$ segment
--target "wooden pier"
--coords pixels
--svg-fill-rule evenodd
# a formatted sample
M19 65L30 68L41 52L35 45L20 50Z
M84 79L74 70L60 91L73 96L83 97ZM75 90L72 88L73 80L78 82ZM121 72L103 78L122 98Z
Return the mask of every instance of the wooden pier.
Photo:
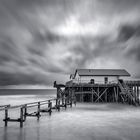
M63 98L63 95L68 96L71 98L73 98L78 102L91 102L95 103L104 102L110 102L123 103L137 106L140 105L140 91L139 93L140 87L140 81L124 81L121 79L116 83L111 83L101 84L93 83L87 82L89 83L75 83L71 81L66 83L65 88L63 91L61 88L61 86L60 86L55 83L54 86L55 87L57 88L57 96L60 96L60 94Z
M87 102L100 103L105 102L103 103L110 102L123 103L138 106L140 105L140 91L139 93L140 87L140 81L128 81L118 80L118 83L108 83L104 84L90 83L79 83L67 82L66 85L54 83L54 87L57 88L57 98L41 101L24 104L15 106L7 105L0 106L0 111L4 111L5 112L5 116L3 120L5 124L5 126L8 126L8 122L18 122L20 125L20 127L23 127L24 122L26 121L27 117L36 117L39 121L39 117L40 119L42 113L47 113L51 115L53 110L60 111L61 107L66 109L69 105L71 108L74 103L76 106L76 102ZM14 111L14 109L19 111L19 118L14 119L16 118L9 117L11 113L8 111L13 109ZM35 109L35 111L32 110Z
M35 117L39 120L40 116L41 118L41 113L49 113L47 114L51 115L53 110L61 111L60 110L61 108L65 108L66 109L69 104L71 108L72 106L73 100L72 98L64 97L62 98L58 98L50 99L42 101L29 103L15 106L7 105L0 106L0 111L4 111L5 112L5 116L3 120L5 123L5 127L8 126L8 122L18 122L20 125L20 127L23 127L23 123L26 121L27 117ZM11 118L9 117L10 113L9 115L9 110L14 110L14 109L19 111L20 113L20 117L15 119L13 118ZM32 111L28 109L32 108L36 109L36 111Z

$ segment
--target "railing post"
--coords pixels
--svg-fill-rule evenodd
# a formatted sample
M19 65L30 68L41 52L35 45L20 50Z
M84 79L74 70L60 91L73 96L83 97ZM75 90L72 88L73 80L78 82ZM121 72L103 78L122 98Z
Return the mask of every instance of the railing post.
M23 107L21 107L20 110L20 127L23 127L23 120L24 122L23 117Z
M49 100L48 102L49 114L50 115L51 115L52 109L52 102Z
M38 102L37 115L38 121L40 117L40 102Z
M5 128L8 124L8 109L6 107L5 112L5 120L4 118L5 124Z
M24 120L26 120L27 110L27 105L25 103L24 110Z

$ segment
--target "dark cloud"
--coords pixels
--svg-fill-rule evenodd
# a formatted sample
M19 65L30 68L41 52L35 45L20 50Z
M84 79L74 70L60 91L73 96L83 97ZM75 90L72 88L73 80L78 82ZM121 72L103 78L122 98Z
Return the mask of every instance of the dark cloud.
M10 73L0 72L0 85L31 85L35 84L33 85L39 84L43 84L50 85L49 80L47 82L46 78L43 77L45 76L38 73L37 75L34 73L27 74L21 73Z
M133 24L129 25L131 24L122 25L120 28L118 36L118 41L120 41L124 43L124 47L126 48L125 51L125 53L124 53L127 57L128 58L134 59L139 62L140 60L140 40L139 42L140 38L140 24L135 23L137 24ZM125 43L126 42L128 43Z
M24 61L22 58L22 54L21 53L20 48L18 48L14 42L9 38L5 38L5 39L0 40L0 63L4 63L3 64L7 62L14 62L20 65L24 65L25 62Z
M140 35L140 18L139 14L140 10L140 1L138 0L97 0L86 0L88 1L80 0L37 0L1 0L0 3L0 85L41 84L51 85L53 81L57 80L61 82L67 80L64 77L72 72L77 68L124 68L129 69L132 74L139 75L140 47L140 43L139 39ZM133 64L137 67L132 67Z
M136 45L135 43L135 42L132 44L133 46L129 48L126 52L126 56L129 58L134 58L137 62L139 65L140 59L140 43L139 41Z
M120 29L118 36L119 40L124 41L126 41L133 37L140 37L140 25L126 25L128 24L121 26Z
M97 2L97 10L99 10L99 13L104 14L112 15L116 15L117 13L117 15L126 13L127 11L127 13L132 12L137 9L139 9L140 5L140 1L138 0L116 0L118 1L114 0L108 0L102 1L104 0L100 0L98 1ZM130 17L131 19L131 14ZM133 16L135 16L134 14Z

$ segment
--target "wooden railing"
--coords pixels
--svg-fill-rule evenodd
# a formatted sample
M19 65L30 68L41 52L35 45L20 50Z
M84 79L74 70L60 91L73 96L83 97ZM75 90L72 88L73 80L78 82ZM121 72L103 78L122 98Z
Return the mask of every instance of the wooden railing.
M23 123L25 122L27 117L37 117L38 120L41 116L41 113L49 113L50 116L51 114L53 109L60 111L60 108L63 107L66 109L68 105L69 105L71 108L73 103L77 104L76 103L75 101L74 103L72 98L53 98L55 99L50 99L42 101L35 102L24 104L14 106L6 105L0 106L0 111L5 111L5 116L3 120L5 122L5 126L9 125L8 124L8 122L18 122L20 123L20 127L23 127ZM19 109L20 111L20 117L16 119L10 118L9 115L9 110L11 110L12 109ZM35 108L36 106L36 111L32 112L29 111L29 108Z
M133 85L140 86L140 80L138 81L126 81L124 82L128 85Z

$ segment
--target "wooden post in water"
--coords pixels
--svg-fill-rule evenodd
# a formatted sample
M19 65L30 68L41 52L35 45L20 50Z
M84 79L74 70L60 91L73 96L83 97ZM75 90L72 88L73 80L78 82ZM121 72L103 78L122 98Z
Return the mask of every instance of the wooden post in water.
M137 85L137 103L139 103L139 87Z
M24 114L23 116L23 107L21 107L20 110L20 127L23 127L23 120L24 122L23 118Z
M62 105L64 105L64 97L62 97Z
M119 99L120 101L119 96L119 87L117 85L117 100L118 104L120 102Z
M52 109L52 102L49 100L48 102L49 114L50 115L51 115Z
M91 101L93 104L93 93L91 91Z
M55 108L58 109L58 99L56 99L56 103Z
M100 95L99 94L99 84L98 86L97 91L98 95L98 99ZM99 103L99 100L98 101Z
M74 103L76 107L76 94L74 97Z
M38 102L37 114L37 118L39 121L40 115L40 102Z
M65 110L67 107L67 98L65 96Z
M140 105L139 93L140 93L139 89L139 85L137 91L138 89L138 102Z
M24 110L24 120L26 120L27 110L27 105L25 103Z
M5 120L4 118L5 124L5 128L8 124L8 109L5 109Z
M57 108L59 112L60 110L60 99L58 99Z
M70 97L70 107L72 107L72 97Z

